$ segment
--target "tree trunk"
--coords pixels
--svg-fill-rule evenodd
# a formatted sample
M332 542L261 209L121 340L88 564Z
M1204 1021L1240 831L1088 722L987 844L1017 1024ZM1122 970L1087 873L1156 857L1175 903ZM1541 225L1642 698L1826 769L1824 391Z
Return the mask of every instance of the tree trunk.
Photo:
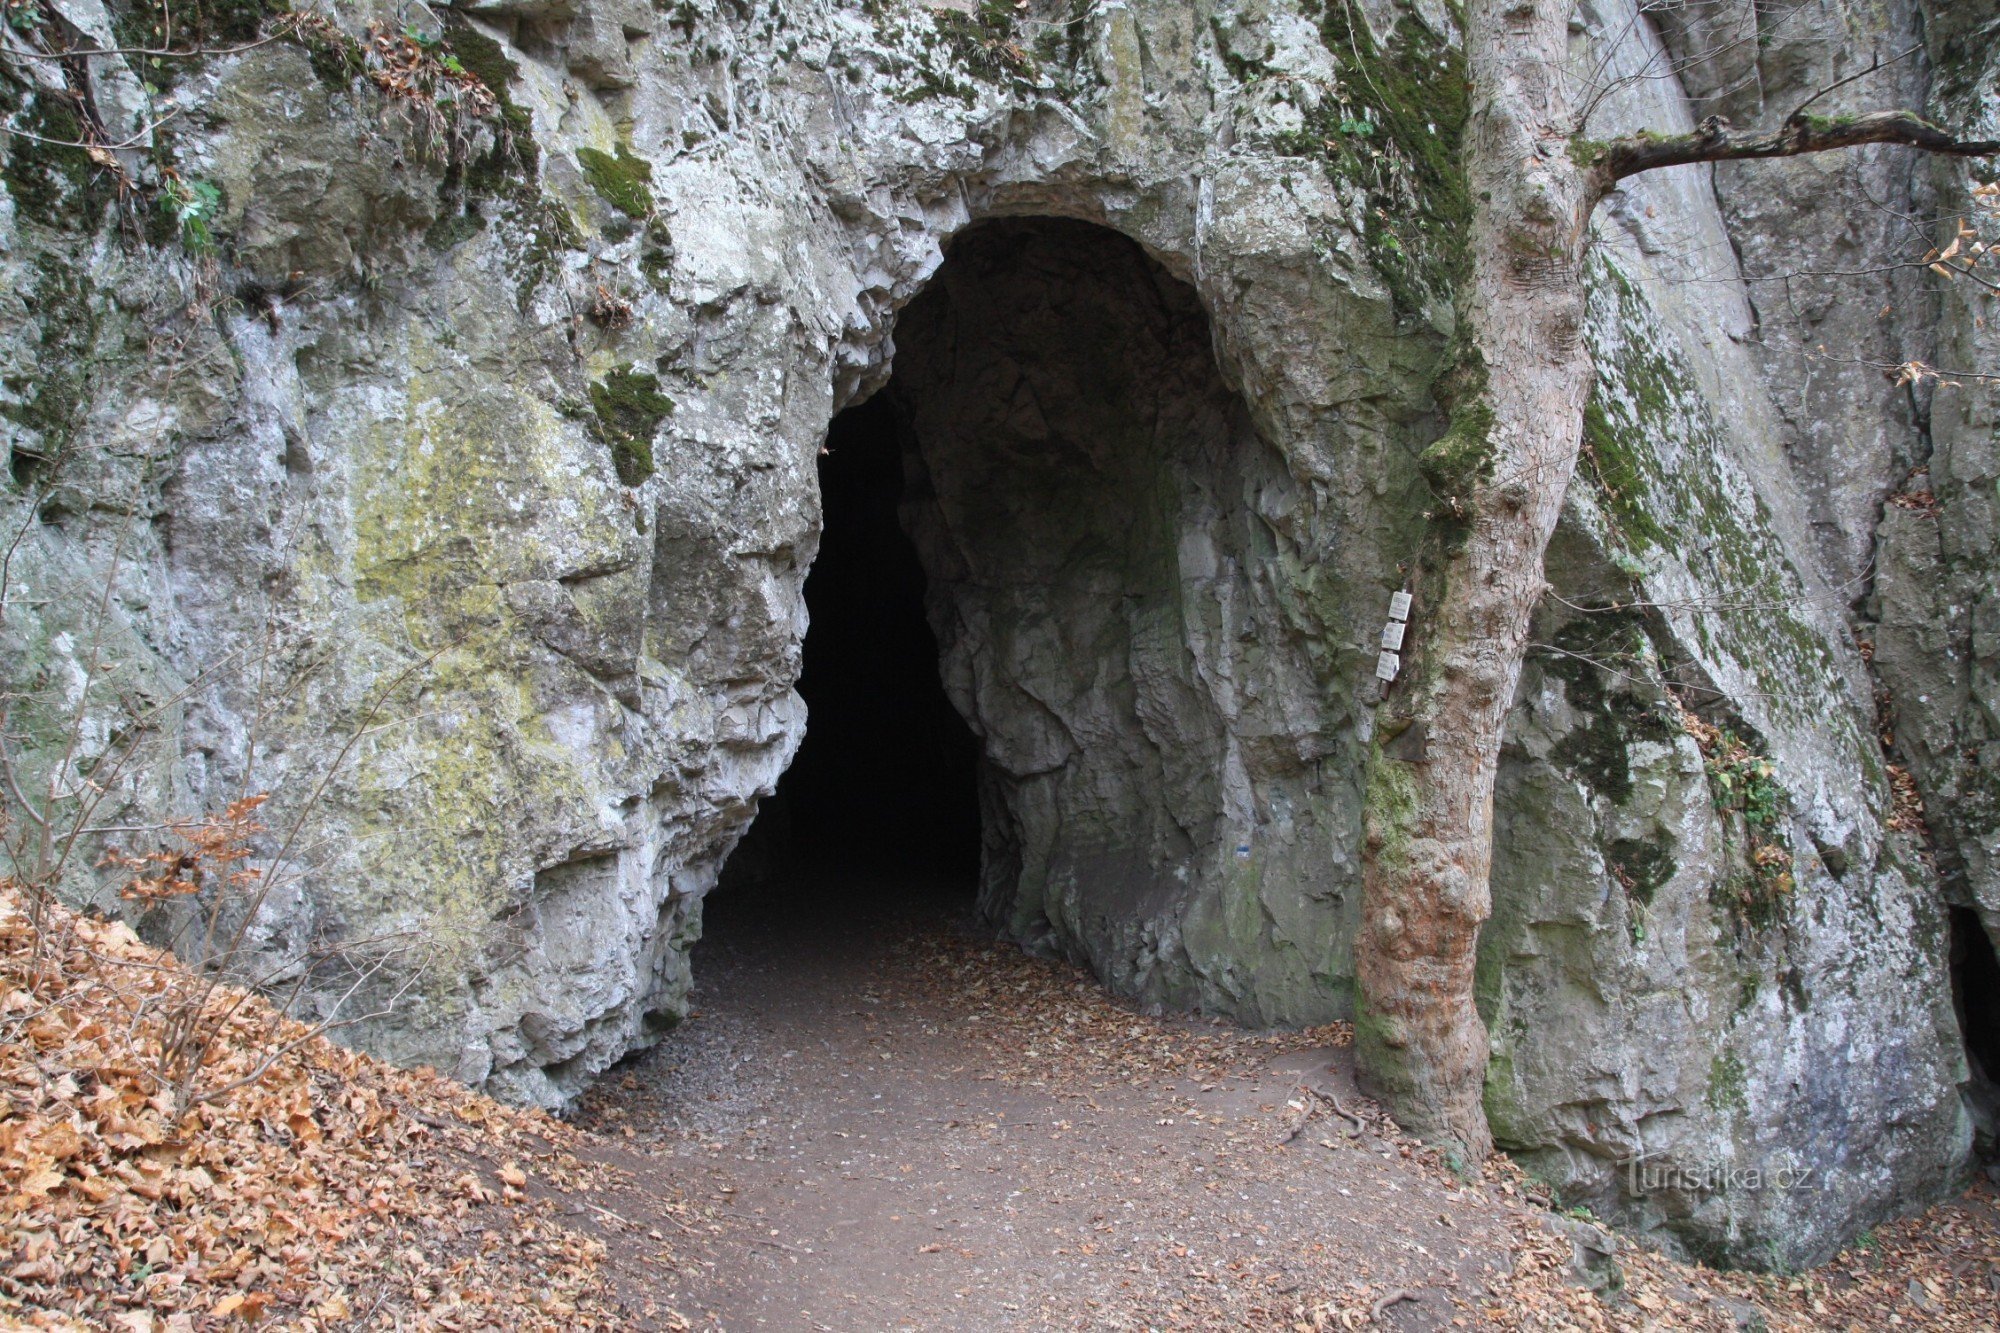
M1361 931L1357 946L1357 1052L1364 1081L1405 1126L1476 1161L1492 1150L1481 1099L1489 1047L1473 998L1477 931L1489 912L1493 790L1503 728L1519 676L1532 613L1544 589L1543 557L1574 469L1593 366L1583 342L1582 259L1594 183L1570 152L1572 118L1565 78L1569 0L1470 0L1466 15L1466 46L1473 97L1463 152L1474 213L1469 235L1469 269L1460 289L1461 355L1450 431L1426 454L1441 493L1417 583L1408 672L1379 714L1367 785Z

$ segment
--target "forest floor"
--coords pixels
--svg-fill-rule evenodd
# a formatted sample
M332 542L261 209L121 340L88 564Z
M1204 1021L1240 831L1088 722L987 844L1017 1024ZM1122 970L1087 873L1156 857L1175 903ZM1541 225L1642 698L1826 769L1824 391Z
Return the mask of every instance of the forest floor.
M265 1075L175 1124L146 1082L146 1052L125 1050L135 1003L174 975L121 927L58 916L59 949L34 960L17 900L0 902L0 1325L167 1333L233 1328L875 1330L1513 1328L1580 1329L1991 1329L2000 1325L2000 1210L1990 1185L1893 1225L1813 1273L1775 1278L1682 1266L1567 1216L1504 1159L1466 1181L1355 1093L1344 1028L1269 1035L1131 1012L1075 970L970 935L946 907L903 899L866 911L854 886L827 884L814 907L720 912L696 957L701 1011L657 1048L606 1075L568 1124L504 1108L433 1075L393 1070L243 1005L218 1080L279 1042L289 1047Z

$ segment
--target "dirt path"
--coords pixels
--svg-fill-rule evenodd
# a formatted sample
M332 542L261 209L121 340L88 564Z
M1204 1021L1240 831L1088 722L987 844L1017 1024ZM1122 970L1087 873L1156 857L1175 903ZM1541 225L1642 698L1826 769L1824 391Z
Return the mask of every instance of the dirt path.
M969 934L950 908L913 899L857 910L880 885L825 884L803 901L724 903L695 957L702 1011L656 1049L604 1078L579 1109L591 1155L612 1168L606 1188L555 1196L564 1213L602 1238L621 1327L719 1331L1042 1330L1658 1329L1980 1327L1993 1308L1982 1264L2000 1290L1989 1187L1897 1225L1807 1281L1690 1269L1559 1217L1504 1158L1468 1184L1355 1093L1345 1028L1257 1035L1209 1022L1144 1017L1114 1002L1084 974ZM1578 1236L1616 1250L1615 1261L1576 1245Z
M1334 1292L1364 1311L1397 1290L1411 1297L1384 1309L1379 1327L1436 1328L1510 1266L1511 1235L1488 1186L1467 1187L1384 1128L1354 1092L1341 1030L1257 1038L1217 1026L1138 1017L1111 1003L1082 975L959 935L949 912L905 904L869 917L803 910L718 922L696 956L701 1013L654 1052L612 1077L585 1104L583 1124L627 1144L641 1197L650 1181L685 1193L728 1221L720 1232L673 1238L707 1280L650 1295L701 1326L722 1329L940 1329L1210 1327L1289 1322ZM822 901L855 900L831 885Z

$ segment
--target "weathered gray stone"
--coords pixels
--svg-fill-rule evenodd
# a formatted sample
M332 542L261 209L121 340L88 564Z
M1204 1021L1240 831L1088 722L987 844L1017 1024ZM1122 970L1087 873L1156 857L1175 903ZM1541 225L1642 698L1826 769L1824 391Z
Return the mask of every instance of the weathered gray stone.
M1707 198L1706 168L1683 168L1630 181L1603 213L1589 340L1600 367L1579 483L1548 566L1557 595L1537 624L1541 651L1521 684L1496 815L1495 916L1482 940L1482 1000L1496 1043L1487 1101L1497 1137L1564 1195L1624 1224L1660 1229L1695 1254L1791 1265L1819 1256L1901 1192L1942 1187L1967 1146L1943 907L1919 841L1885 827L1890 804L1865 665L1844 622L1849 595L1826 576L1843 559L1812 535L1819 487L1850 503L1852 487L1785 453L1787 411L1732 264L1717 268L1733 237ZM1596 132L1690 128L1690 114L1659 81L1636 79L1597 110ZM1750 801L1718 745L1706 757L1680 718L1686 708L1727 729L1769 762L1769 783ZM1624 49L1600 57L1615 76L1664 63L1641 31ZM1599 7L1604 31L1623 32L1633 16Z
M1753 322L1735 331L1767 387L1773 415L1768 441L1789 459L1828 581L1849 603L1867 595L1873 528L1883 500L1921 455L1919 403L1878 371L1924 353L1936 315L1936 300L1920 267L1906 262L1922 230L1910 224L1932 205L1922 156L1898 147L1874 146L1843 153L1720 165L1713 170L1713 190L1728 228L1729 248L1694 258L1704 278L1746 281ZM1682 71L1692 116L1722 115L1739 127L1774 128L1809 99L1811 113L1830 117L1888 106L1923 107L1931 72L1922 50L1928 21L1920 0L1888 0L1861 16L1837 0L1788 0L1772 7L1747 0L1720 0L1660 12L1666 49L1691 67Z
M2000 940L2000 729L1995 721L2000 699L2000 644L1994 637L1996 571L2000 571L1999 423L1988 387L1964 382L1919 389L1927 449L1881 514L1877 535L1878 568L1874 603L1876 664L1893 697L1894 736L1922 789L1930 828L1938 841L1947 890L1955 900L1977 908L1990 936ZM2000 12L1991 4L1970 4L1940 13L1931 33L1930 55L1937 64L1941 113L1976 133L1993 131L2000 121L1992 37ZM1913 354L1959 373L1990 373L2000 351L1983 296L1963 283L1949 283L1935 292L1941 311L1932 342ZM1984 175L1957 162L1934 166L1939 211L1948 216L1978 215L1971 192Z

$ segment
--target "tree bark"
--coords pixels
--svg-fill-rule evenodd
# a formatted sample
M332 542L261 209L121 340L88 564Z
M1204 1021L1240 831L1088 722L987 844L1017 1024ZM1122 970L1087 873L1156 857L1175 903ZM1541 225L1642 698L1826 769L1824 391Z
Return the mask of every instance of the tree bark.
M1364 1081L1403 1125L1476 1161L1492 1150L1481 1099L1489 1049L1473 986L1478 929L1489 912L1493 790L1503 728L1520 672L1530 617L1544 589L1543 557L1575 465L1593 366L1584 343L1583 253L1594 180L1571 152L1573 117L1564 81L1570 0L1471 0L1466 13L1466 49L1473 96L1463 151L1474 210L1459 304L1463 354L1451 430L1431 452L1463 483L1440 498L1418 582L1410 670L1379 714L1367 785L1361 931L1357 951L1357 1054Z

